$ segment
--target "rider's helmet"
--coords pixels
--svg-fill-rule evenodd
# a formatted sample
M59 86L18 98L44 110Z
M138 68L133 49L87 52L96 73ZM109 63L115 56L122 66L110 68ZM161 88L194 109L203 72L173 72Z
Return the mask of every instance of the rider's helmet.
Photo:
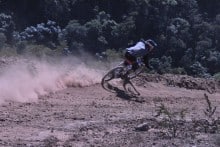
M145 41L145 44L149 44L155 48L156 46L157 48L157 43L151 39L149 39Z

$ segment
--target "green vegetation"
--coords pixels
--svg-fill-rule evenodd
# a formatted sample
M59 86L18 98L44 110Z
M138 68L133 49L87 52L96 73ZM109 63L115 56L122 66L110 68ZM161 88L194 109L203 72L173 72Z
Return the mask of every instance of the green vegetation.
M218 117L215 115L216 109L217 107L212 104L207 94L204 94L204 97L206 101L207 105L205 111L204 109L204 113L207 118L206 121L207 119L207 124L209 125L204 127L206 132L207 132L208 128L209 130L211 125L212 129L212 133L216 133L219 132L219 127L220 117Z
M179 111L176 111L174 112L170 110L163 104L161 104L157 109L156 111L157 113L155 117L162 117L162 120L160 121L160 125L168 128L168 133L170 134L167 134L168 136L173 137L177 137L180 132L181 134L183 130L180 129L180 125L179 123L180 121L184 122L185 121L185 117L187 112L187 109L183 109Z
M151 64L155 71L159 73L185 73L192 75L203 77L209 77L220 72L220 1L216 0L211 1L201 0L125 0L121 1L99 0L59 0L55 1L51 0L34 0L30 1L24 0L17 1L13 0L2 0L0 3L0 49L6 47L16 48L18 54L22 53L24 48L24 42L35 45L40 45L42 49L53 53L53 50L57 50L64 41L66 45L65 50L59 50L61 54L65 53L76 54L80 54L81 51L85 51L95 55L105 52L108 48L120 53L122 50L138 41L142 38L152 38L160 45L152 57Z
M202 132L206 133L219 134L220 120L220 119L216 114L217 107L213 105L209 98L207 94L204 94L204 98L206 104L203 111L205 116L206 117L198 117L191 120L186 120L187 115L190 115L190 111L186 109L182 108L183 109L174 110L165 106L163 103L156 107L156 113L157 113L154 117L158 118L157 119L158 124L162 129L166 129L163 132L166 136L171 138L180 137L185 137L190 135L191 137L196 135L195 132ZM219 141L215 143L219 144Z
M218 74L217 72L214 76L215 79L219 81L220 81L220 71Z
M204 112L204 113L208 118L212 118L216 110L216 106L213 107L213 106L210 100L209 99L207 94L204 94L205 99L207 103L207 107Z

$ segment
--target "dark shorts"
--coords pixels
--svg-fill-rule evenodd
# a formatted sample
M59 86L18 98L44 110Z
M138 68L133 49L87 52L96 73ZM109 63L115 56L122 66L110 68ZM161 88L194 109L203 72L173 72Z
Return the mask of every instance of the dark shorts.
M127 60L132 63L136 62L136 57L134 56L128 52L126 52L125 55L126 60Z

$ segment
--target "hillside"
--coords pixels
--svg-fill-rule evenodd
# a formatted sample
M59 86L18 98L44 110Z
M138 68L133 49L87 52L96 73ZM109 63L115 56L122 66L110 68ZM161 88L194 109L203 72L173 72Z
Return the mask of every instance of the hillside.
M46 66L45 62L31 62L38 72L32 77L33 80L28 79L29 71L24 70L27 66L20 66L29 63L19 59L1 59L1 73L0 78L1 82L0 87L1 92L0 97L1 102L0 109L0 146L84 146L142 146L179 146L216 147L220 145L220 137L219 132L220 120L216 118L220 115L220 87L219 82L200 78L193 78L188 76L170 75L158 75L144 74L133 81L141 94L140 96L136 97L128 95L122 91L117 93L112 93L105 91L99 83L104 72L102 72L86 67L84 71L80 73L75 66L74 68L67 68L67 73L59 73L56 66ZM207 99L204 98L206 94L212 106L209 110L214 110L214 106L217 106L216 111L209 117L204 113L208 107ZM171 114L171 121L165 121L167 114ZM186 109L186 112L182 119L179 115ZM158 110L161 110L161 115L156 117ZM162 113L162 110L168 110L169 113ZM46 75L47 79L42 79ZM119 81L118 86L121 86Z

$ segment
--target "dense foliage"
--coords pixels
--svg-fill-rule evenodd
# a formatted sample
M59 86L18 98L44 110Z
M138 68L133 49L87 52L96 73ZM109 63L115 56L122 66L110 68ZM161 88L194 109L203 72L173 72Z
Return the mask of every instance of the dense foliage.
M117 51L121 51L126 47L132 45L141 38L151 38L157 41L159 46L150 62L154 70L162 73L169 72L180 69L189 74L207 77L220 72L220 0L214 0L209 1L205 0L39 0L34 0L30 1L26 0L0 0L0 48L6 45L11 45L19 48L21 43L25 41L29 43L40 45L45 45L53 50L59 45L65 42L65 50L74 54L80 53L80 51L87 51L93 54L102 53L109 49L113 49Z

